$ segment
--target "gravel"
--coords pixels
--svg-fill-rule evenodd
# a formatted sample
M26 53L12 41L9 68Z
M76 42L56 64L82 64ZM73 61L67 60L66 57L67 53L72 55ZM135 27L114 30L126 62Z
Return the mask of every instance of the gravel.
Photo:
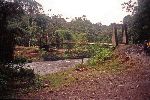
M69 68L75 67L76 65L81 63L83 61L80 59L67 59L65 60L51 61L38 62L34 62L26 64L26 68L27 66L31 66L29 68L33 69L36 74L43 75L54 73L56 73L56 72L65 70ZM89 58L84 58L84 63L86 63L88 59Z

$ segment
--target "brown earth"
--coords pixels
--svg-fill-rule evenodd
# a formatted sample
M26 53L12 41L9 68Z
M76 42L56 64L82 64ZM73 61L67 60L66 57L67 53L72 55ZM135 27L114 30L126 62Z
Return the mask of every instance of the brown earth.
M143 51L143 47L134 45L135 46L119 46L115 51L116 56L124 66L124 70L118 73L114 73L100 72L95 76L94 77L76 81L76 82L68 86L65 86L60 89L56 90L51 90L47 88L40 90L35 93L30 93L25 96L21 98L28 99L39 99L58 100L150 100L150 57L146 56Z

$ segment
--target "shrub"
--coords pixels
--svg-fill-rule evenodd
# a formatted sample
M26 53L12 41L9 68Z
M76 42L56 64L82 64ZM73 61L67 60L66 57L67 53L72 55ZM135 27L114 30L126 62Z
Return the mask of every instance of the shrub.
M32 84L34 84L35 78L36 78L33 70L28 68L25 68L23 63L13 64L14 63L4 64L1 63L0 66L0 89L1 95L0 93L0 98L4 98L5 95L8 95L6 94L10 92L16 87L23 87L28 86Z
M13 62L16 64L20 63L24 63L27 62L27 58L22 56L19 56L15 57L15 58Z
M102 63L106 60L110 58L112 54L112 50L109 48L102 47L98 46L93 46L90 50L89 48L89 52L91 53L91 58L89 60L89 64L92 65L96 65Z

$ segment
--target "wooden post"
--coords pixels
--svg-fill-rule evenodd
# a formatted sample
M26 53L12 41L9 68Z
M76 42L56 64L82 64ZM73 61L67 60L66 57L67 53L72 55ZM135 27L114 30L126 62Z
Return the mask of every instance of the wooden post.
M115 23L113 26L112 41L113 46L118 46L118 42L117 33L117 28Z
M123 38L122 43L127 44L128 44L127 31L127 25L125 24L123 24L122 29Z

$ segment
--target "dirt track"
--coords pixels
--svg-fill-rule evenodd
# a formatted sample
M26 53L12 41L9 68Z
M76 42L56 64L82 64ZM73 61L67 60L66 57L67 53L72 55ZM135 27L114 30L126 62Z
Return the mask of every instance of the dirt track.
M63 88L57 91L40 91L33 95L33 94L28 96L29 98L36 99L40 99L59 100L150 100L150 57L145 56L143 52L141 47L137 46L123 46L125 47L121 47L117 50L118 56L119 54L120 59L127 60L124 64L127 68L128 69L123 72L118 74L102 73L95 77L94 78L77 81L75 84L71 85L68 87ZM130 65L131 63L131 66L127 66Z

